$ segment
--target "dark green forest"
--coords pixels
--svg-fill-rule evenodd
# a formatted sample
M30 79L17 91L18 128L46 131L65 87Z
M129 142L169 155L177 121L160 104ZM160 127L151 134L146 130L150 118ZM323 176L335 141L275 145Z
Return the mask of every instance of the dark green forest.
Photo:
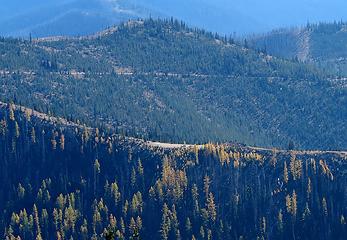
M55 37L43 39L24 39L0 38L0 240L64 240L83 239L104 240L177 239L206 240L291 239L295 240L314 239L345 239L347 232L347 107L346 89L343 84L344 40L345 24L341 22L332 24L308 24L305 29L281 30L257 39L248 39L242 44L231 38L191 27L175 19L157 20L151 19L129 21L96 34L83 37Z
M0 195L0 229L5 239L165 239L344 239L347 233L347 188L346 153L338 152L252 149L239 144L210 144L170 148L153 147L146 141L114 134L107 128L91 128L78 122L73 122L10 104L0 104Z
M251 145L286 148L290 141L294 142L297 149L345 149L347 132L345 121L347 114L346 89L338 87L329 80L329 75L317 67L304 64L296 60L285 60L268 55L263 51L256 51L249 48L249 44L238 44L232 39L198 29L191 28L176 20L157 20L150 19L128 22L91 36L78 38L18 39L0 38L0 100L7 102L11 101L53 115L84 122L90 126L109 129L119 134L157 141L199 143L236 141Z
M347 45L346 41L347 33L347 23L342 21L327 23L323 22L314 24L309 22L305 27L288 29L283 29L275 30L269 33L256 36L249 38L249 45L255 48L266 50L269 54L284 58L293 59L297 58L315 65L332 75L331 78L336 78L333 76L344 77L347 75ZM346 86L345 82L339 85Z

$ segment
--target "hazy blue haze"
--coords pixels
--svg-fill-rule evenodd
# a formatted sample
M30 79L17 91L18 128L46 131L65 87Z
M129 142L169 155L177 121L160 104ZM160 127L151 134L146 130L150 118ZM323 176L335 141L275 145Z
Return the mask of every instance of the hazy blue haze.
M343 20L347 19L347 1L343 0L169 0L51 0L0 0L0 35L27 36L30 32L37 36L54 35L77 35L86 34L103 29L108 26L130 18L154 16L174 17L185 21L193 26L202 27L212 31L229 34L236 32L240 34L269 31L274 28L303 25L309 22Z

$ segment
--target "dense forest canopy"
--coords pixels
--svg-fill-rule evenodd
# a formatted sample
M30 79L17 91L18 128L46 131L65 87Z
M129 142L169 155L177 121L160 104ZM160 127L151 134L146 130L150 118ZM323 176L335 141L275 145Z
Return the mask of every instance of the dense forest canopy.
M285 29L248 39L241 43L229 37L190 27L183 22L173 19L132 20L91 35L81 37L17 38L0 37L0 238L7 240L55 239L59 240L88 239L96 240L185 239L193 240L298 239L345 239L347 232L347 94L345 58L347 53L346 40L347 25L341 21L331 24L308 24L305 28ZM125 19L130 13L123 10L129 0L115 1L92 0L83 8L99 10L112 5L111 11L118 11ZM77 6L85 0L67 0L61 3L54 0L43 4L60 6L52 11L64 13L67 6ZM86 12L77 7L74 11L61 15L66 21ZM75 25L80 31L90 29L89 24ZM130 0L140 4L148 1ZM215 1L223 6L224 0Z
M293 141L298 148L323 149L346 149L346 127L345 120L347 116L346 89L338 87L323 72L312 66L303 64L294 60L283 60L248 48L248 42L243 45L234 43L233 39L213 34L200 29L193 29L176 20L157 20L149 19L128 22L95 35L79 38L58 38L25 40L6 38L0 39L0 99L7 102L13 101L38 110L70 119L78 119L91 125L111 128L115 132L147 139L176 142L204 143L210 141L236 141L251 145L286 147L289 141Z
M300 28L285 29L276 30L266 34L256 36L249 39L250 46L255 48L266 49L267 52L275 56L287 58L297 58L303 61L314 63L314 64L328 72L334 76L345 77L347 74L347 64L346 60L347 56L347 45L346 41L347 33L347 23L342 21L336 22L337 21L329 23L308 24L304 27ZM346 88L346 81L341 85Z
M0 228L5 239L164 239L344 239L347 233L346 152L319 152L271 150L258 150L236 144L208 144L169 149L151 146L145 141L108 133L108 129L98 129L10 104L0 104L0 111L0 209L1 213Z

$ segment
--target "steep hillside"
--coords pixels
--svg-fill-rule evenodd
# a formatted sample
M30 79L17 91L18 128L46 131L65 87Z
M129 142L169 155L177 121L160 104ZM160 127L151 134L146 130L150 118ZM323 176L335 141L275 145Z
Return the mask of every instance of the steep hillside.
M75 119L79 119L94 125L102 124L124 133L154 140L198 143L198 142L235 140L249 144L286 147L289 141L293 140L297 147L329 149L346 149L346 90L337 88L315 69L302 64L270 57L235 44L231 41L201 30L194 30L177 21L148 20L126 23L121 26L87 38L63 39L49 39L31 42L12 39L0 39L0 50L0 99L11 100L40 110Z
M268 239L344 239L347 229L346 220L347 208L346 190L347 176L346 153L319 152L313 153L297 151L257 150L235 144L207 145L167 149L152 146L141 140L112 135L103 129L95 129L14 105L0 104L0 214L0 232L7 239L73 239Z
M344 22L337 22L331 23L310 24L303 28L291 29L283 29L271 32L262 36L258 36L250 40L251 46L262 49L266 49L267 52L275 56L290 58L298 58L299 60L312 62L316 64L321 68L331 73L346 76L347 72L347 24Z

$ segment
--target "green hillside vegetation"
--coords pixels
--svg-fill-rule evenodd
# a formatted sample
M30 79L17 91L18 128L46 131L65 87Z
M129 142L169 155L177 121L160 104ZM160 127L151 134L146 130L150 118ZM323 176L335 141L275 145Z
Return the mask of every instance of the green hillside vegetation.
M236 144L207 144L200 146L170 149L151 147L144 141L112 134L104 129L97 129L9 104L1 104L0 109L0 209L1 215L0 230L5 239L151 239L344 239L347 233L346 216L347 177L346 152L312 152L269 150L256 150Z
M117 133L149 139L171 142L203 143L210 140L223 142L235 140L251 145L286 147L291 139L298 148L317 149L345 149L347 132L345 121L347 114L346 90L337 87L327 79L323 73L315 68L293 61L278 59L236 44L232 40L197 29L188 28L185 24L174 20L149 20L128 22L97 35L84 38L49 39L28 41L4 38L0 40L0 99L25 105L47 113L85 122L93 126L100 126L112 129Z
M334 75L338 75L347 76L347 24L344 22L335 22L333 23L329 23L309 24L305 27L301 28L276 30L267 34L250 39L250 45L256 48L265 49L269 53L273 55L288 58L297 58L301 60L313 62L321 68L329 72Z

